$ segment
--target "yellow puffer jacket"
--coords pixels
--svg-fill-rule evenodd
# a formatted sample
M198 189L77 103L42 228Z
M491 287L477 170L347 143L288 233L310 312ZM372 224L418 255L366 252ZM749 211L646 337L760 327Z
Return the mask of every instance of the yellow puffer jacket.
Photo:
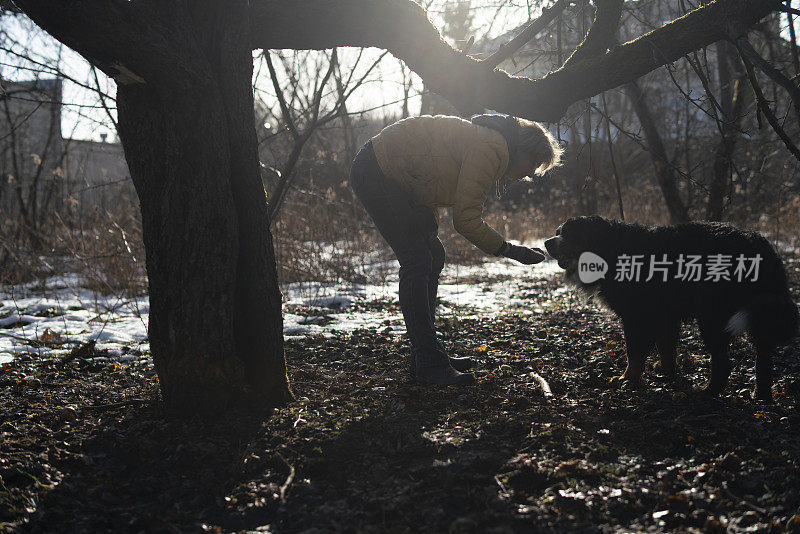
M388 126L372 139L373 147L379 166L386 176L398 182L416 203L434 208L452 206L454 226L457 231L485 253L494 254L499 250L504 238L482 220L483 205L494 183L501 178L509 163L509 152L504 136L494 129L477 125L458 117L439 115L435 116L425 115L405 119Z

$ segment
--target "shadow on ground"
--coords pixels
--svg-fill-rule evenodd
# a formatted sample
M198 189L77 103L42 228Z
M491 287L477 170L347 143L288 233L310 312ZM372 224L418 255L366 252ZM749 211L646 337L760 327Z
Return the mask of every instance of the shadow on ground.
M67 368L42 364L38 386L3 383L0 519L6 531L60 532L253 531L286 532L541 532L634 530L764 532L800 528L800 440L800 361L796 344L776 356L776 402L769 406L752 401L752 348L743 340L733 344L734 370L727 392L715 400L696 394L709 370L696 330L687 327L682 335L679 381L662 384L650 370L640 390L611 390L607 384L624 363L624 347L618 323L599 308L558 291L555 279L519 284L537 303L538 312L485 318L445 318L440 327L451 352L478 358L478 385L462 389L417 387L404 376L404 341L376 330L325 339L311 337L288 342L287 357L297 401L264 417L245 417L216 422L172 420L160 412L151 372L77 364ZM546 377L555 395L545 398L533 372ZM796 262L790 269L797 288Z

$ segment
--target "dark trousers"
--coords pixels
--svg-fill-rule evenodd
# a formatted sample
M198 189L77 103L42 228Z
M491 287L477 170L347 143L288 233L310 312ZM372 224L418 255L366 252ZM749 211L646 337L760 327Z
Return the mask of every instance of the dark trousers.
M447 365L447 353L437 338L434 326L435 310L439 277L445 261L445 250L437 236L438 226L436 217L431 208L414 204L409 195L393 180L385 176L379 167L370 141L357 154L350 171L350 183L356 195L393 251L400 264L399 277L399 299L409 337L416 355L418 367L439 367Z

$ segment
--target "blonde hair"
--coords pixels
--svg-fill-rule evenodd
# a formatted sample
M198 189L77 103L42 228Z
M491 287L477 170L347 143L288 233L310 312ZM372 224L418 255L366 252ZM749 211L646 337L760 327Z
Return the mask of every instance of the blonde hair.
M526 153L532 156L533 160L541 163L534 171L537 176L541 176L551 169L560 165L564 149L548 130L539 123L516 117L519 127L517 153Z

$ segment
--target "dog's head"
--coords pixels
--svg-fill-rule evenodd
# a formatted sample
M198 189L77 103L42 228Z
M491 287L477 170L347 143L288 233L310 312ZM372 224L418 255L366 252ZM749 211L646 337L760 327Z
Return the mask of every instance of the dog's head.
M614 221L597 216L583 216L567 219L556 231L556 235L545 241L545 247L549 255L557 260L559 267L565 269L567 279L577 283L578 260L582 253L587 252L600 253L609 239L609 231L613 228Z

